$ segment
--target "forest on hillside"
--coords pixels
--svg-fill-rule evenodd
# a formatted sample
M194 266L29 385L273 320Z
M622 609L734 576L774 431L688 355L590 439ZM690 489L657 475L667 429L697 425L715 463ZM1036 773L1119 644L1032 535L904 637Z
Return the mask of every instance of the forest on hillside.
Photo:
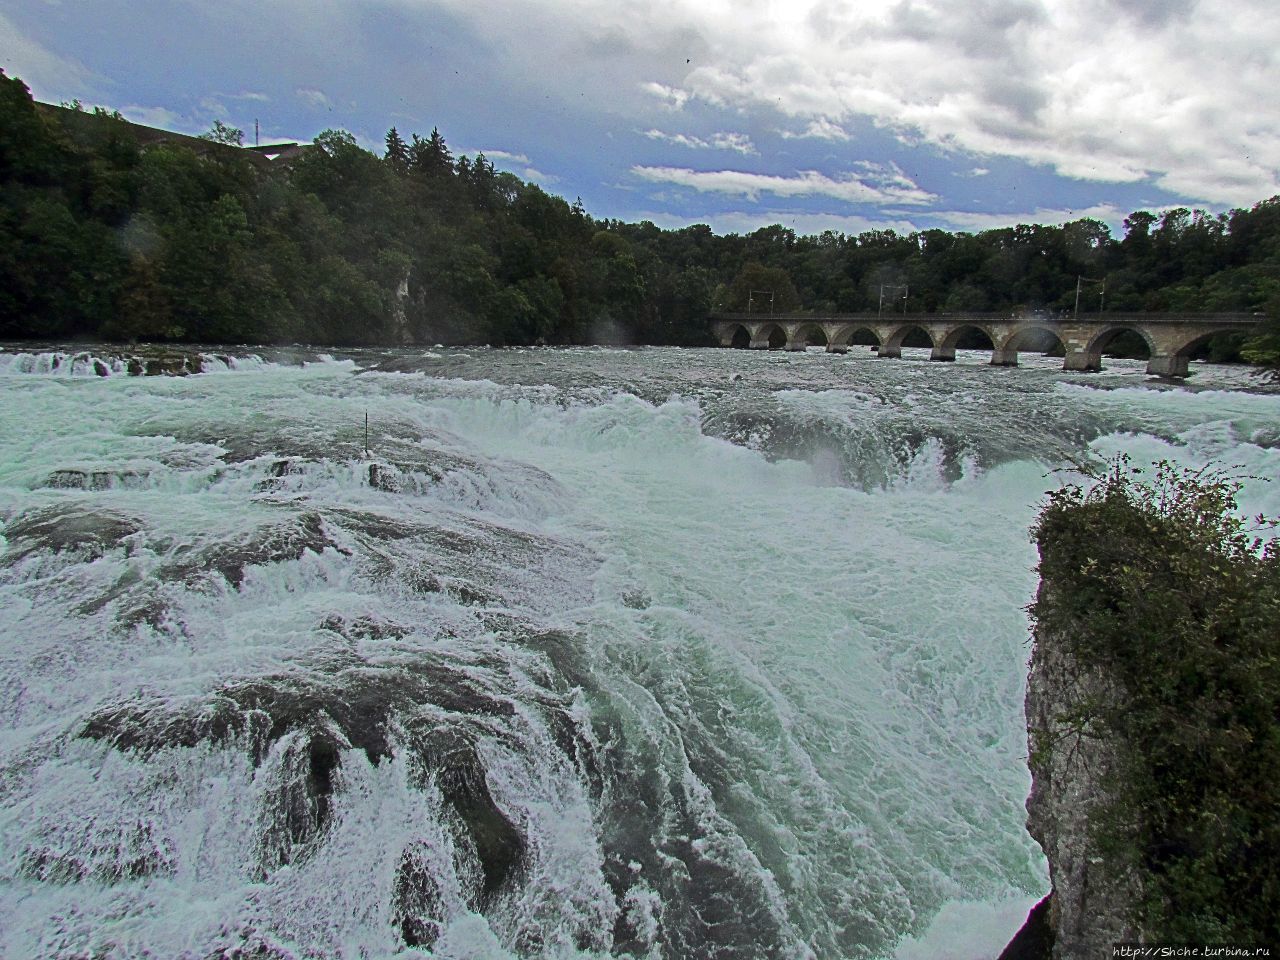
M132 125L106 110L40 110L21 80L0 74L0 338L93 338L241 343L304 342L339 345L432 343L547 344L587 343L705 344L711 311L745 309L751 291L771 290L774 311L875 312L887 288L897 311L936 312L1073 309L1078 278L1105 279L1105 311L1254 311L1273 319L1244 352L1253 359L1280 366L1280 196L1219 215L1185 209L1130 213L1119 239L1101 222L1085 218L1059 226L1025 225L970 233L935 230L801 236L777 224L745 235L715 235L706 224L675 229L594 218L583 208L495 168L483 155L454 157L441 133L405 138L392 127L382 157L361 147L349 132L327 130L295 158L266 164L238 148L239 132L220 123L206 136L229 146L207 152L176 143L141 144ZM1097 310L1096 289L1087 285L1081 310Z

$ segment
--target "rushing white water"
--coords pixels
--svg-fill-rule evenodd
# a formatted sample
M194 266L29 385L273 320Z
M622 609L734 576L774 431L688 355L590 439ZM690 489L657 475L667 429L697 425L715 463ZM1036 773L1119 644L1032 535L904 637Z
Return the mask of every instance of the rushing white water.
M1053 467L1094 455L1233 464L1254 478L1280 475L1280 396L1244 391L1239 374L1201 365L1198 378L1218 389L1162 389L1124 361L1104 375L1062 375L1048 359L1013 370L863 358L696 350L360 351L340 358L205 352L197 376L130 376L130 358L92 350L0 355L0 956L43 957L991 957L1048 885L1041 855L1022 827L1028 781L1022 708L1035 555L1026 533ZM1243 507L1280 514L1277 485L1247 480Z

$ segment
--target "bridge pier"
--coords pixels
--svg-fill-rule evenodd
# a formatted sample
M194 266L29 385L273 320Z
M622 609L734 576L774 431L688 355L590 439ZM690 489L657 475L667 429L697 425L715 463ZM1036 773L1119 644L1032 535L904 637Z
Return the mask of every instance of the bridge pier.
M890 345L886 344L881 344L877 352L878 357L884 359L901 359L901 346Z
M1079 372L1096 372L1101 370L1101 357L1094 357L1084 350L1080 349L1074 349L1069 344L1064 360L1063 370Z
M771 347L768 338L763 339L754 339L750 341L748 345L749 349L760 349L767 350Z
M826 352L838 354L846 354L850 351L848 345L840 345L829 342L826 347Z
M991 355L990 365L1002 367L1016 367L1018 364L1018 353L1016 349L1000 348L993 348Z
M954 346L949 347L938 345L933 347L929 358L930 361L947 362L954 362L956 358L956 351Z
M1151 375L1173 378L1184 378L1188 376L1189 366L1188 357L1176 355L1158 355L1152 354L1149 359L1146 372Z

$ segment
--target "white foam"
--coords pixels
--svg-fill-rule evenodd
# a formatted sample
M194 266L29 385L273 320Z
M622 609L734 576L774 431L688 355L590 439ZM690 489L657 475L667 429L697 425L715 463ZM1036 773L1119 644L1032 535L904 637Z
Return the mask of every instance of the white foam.
M15 548L14 520L46 509L135 518L140 529L117 543L33 555L0 571L0 773L8 800L0 815L0 953L212 954L244 927L296 954L383 957L402 949L389 907L397 863L409 851L439 877L445 907L436 956L495 957L517 954L522 931L537 931L546 956L601 955L620 916L654 957L683 910L721 892L744 937L773 935L790 955L995 956L1047 882L1042 856L1024 830L1026 606L1036 585L1026 532L1058 456L991 456L983 393L939 389L937 364L866 364L880 380L864 383L826 356L748 358L754 369L851 378L837 390L811 384L752 395L779 429L843 429L885 455L886 484L842 483L847 447L791 461L762 430L753 449L708 434L715 395L643 400L596 372L595 363L656 364L678 386L691 365L727 362L711 351L537 351L538 358L577 371L571 387L446 377L359 373L352 359L279 366L251 362L236 375L176 378L9 377L0 387L0 545ZM431 704L415 705L475 737L493 799L529 839L524 878L481 916L462 894L475 875L437 791L412 777L405 756L373 765L359 749L342 753L331 831L310 859L258 876L255 867L263 813L288 770L290 740L257 769L236 743L167 749L149 761L73 736L96 710L129 702L179 711L229 684L286 678L327 684L342 663L377 672L405 662L454 669L506 710L466 717ZM1047 388L1050 427L1084 409L1095 454L1241 462L1249 473L1276 475L1280 464L1264 435L1277 398ZM210 558L316 516L325 544L243 562L234 586L209 568ZM48 862L101 873L154 849L164 868L132 879L56 884L29 867L40 849ZM597 783L558 744L549 704L604 758ZM321 626L336 617L392 623L397 629L362 633ZM1247 504L1277 512L1272 486L1248 481ZM1018 383L1045 371L992 371L991 394ZM687 879L688 863L705 865L726 889L706 889ZM560 636L570 673L531 637ZM437 577L437 590L418 590L397 573ZM1137 409L1150 429L1115 430ZM476 352L489 372L506 354ZM367 535L354 516L389 532ZM387 482L370 485L371 461Z
M926 930L917 937L907 936L899 943L893 955L893 960L991 960L999 954L1022 926L1030 909L1040 897L1020 897L991 902L954 901L946 904L934 917Z

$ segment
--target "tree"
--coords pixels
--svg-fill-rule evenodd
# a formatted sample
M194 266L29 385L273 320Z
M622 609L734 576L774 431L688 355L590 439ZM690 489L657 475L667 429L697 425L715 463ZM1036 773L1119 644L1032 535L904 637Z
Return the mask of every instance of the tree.
M452 174L454 167L452 155L437 128L433 128L430 138L423 140L416 134L412 134L412 142L408 149L409 163L414 172L425 177L440 177Z
M729 287L726 308L731 311L745 311L750 306L753 310L766 312L781 313L792 311L800 306L799 296L786 270L778 267L767 267L757 261L750 261L743 266Z
M385 139L386 150L384 156L385 162L398 174L403 175L408 173L410 160L408 147L398 133L397 129L393 125L388 132Z
M1280 380L1280 295L1272 298L1267 305L1267 318L1258 333L1247 341L1241 350L1241 355L1248 361L1259 364L1267 368L1272 379Z
M241 129L228 125L220 120L215 120L210 130L200 136L200 138L217 143L236 146L243 146L244 134Z

